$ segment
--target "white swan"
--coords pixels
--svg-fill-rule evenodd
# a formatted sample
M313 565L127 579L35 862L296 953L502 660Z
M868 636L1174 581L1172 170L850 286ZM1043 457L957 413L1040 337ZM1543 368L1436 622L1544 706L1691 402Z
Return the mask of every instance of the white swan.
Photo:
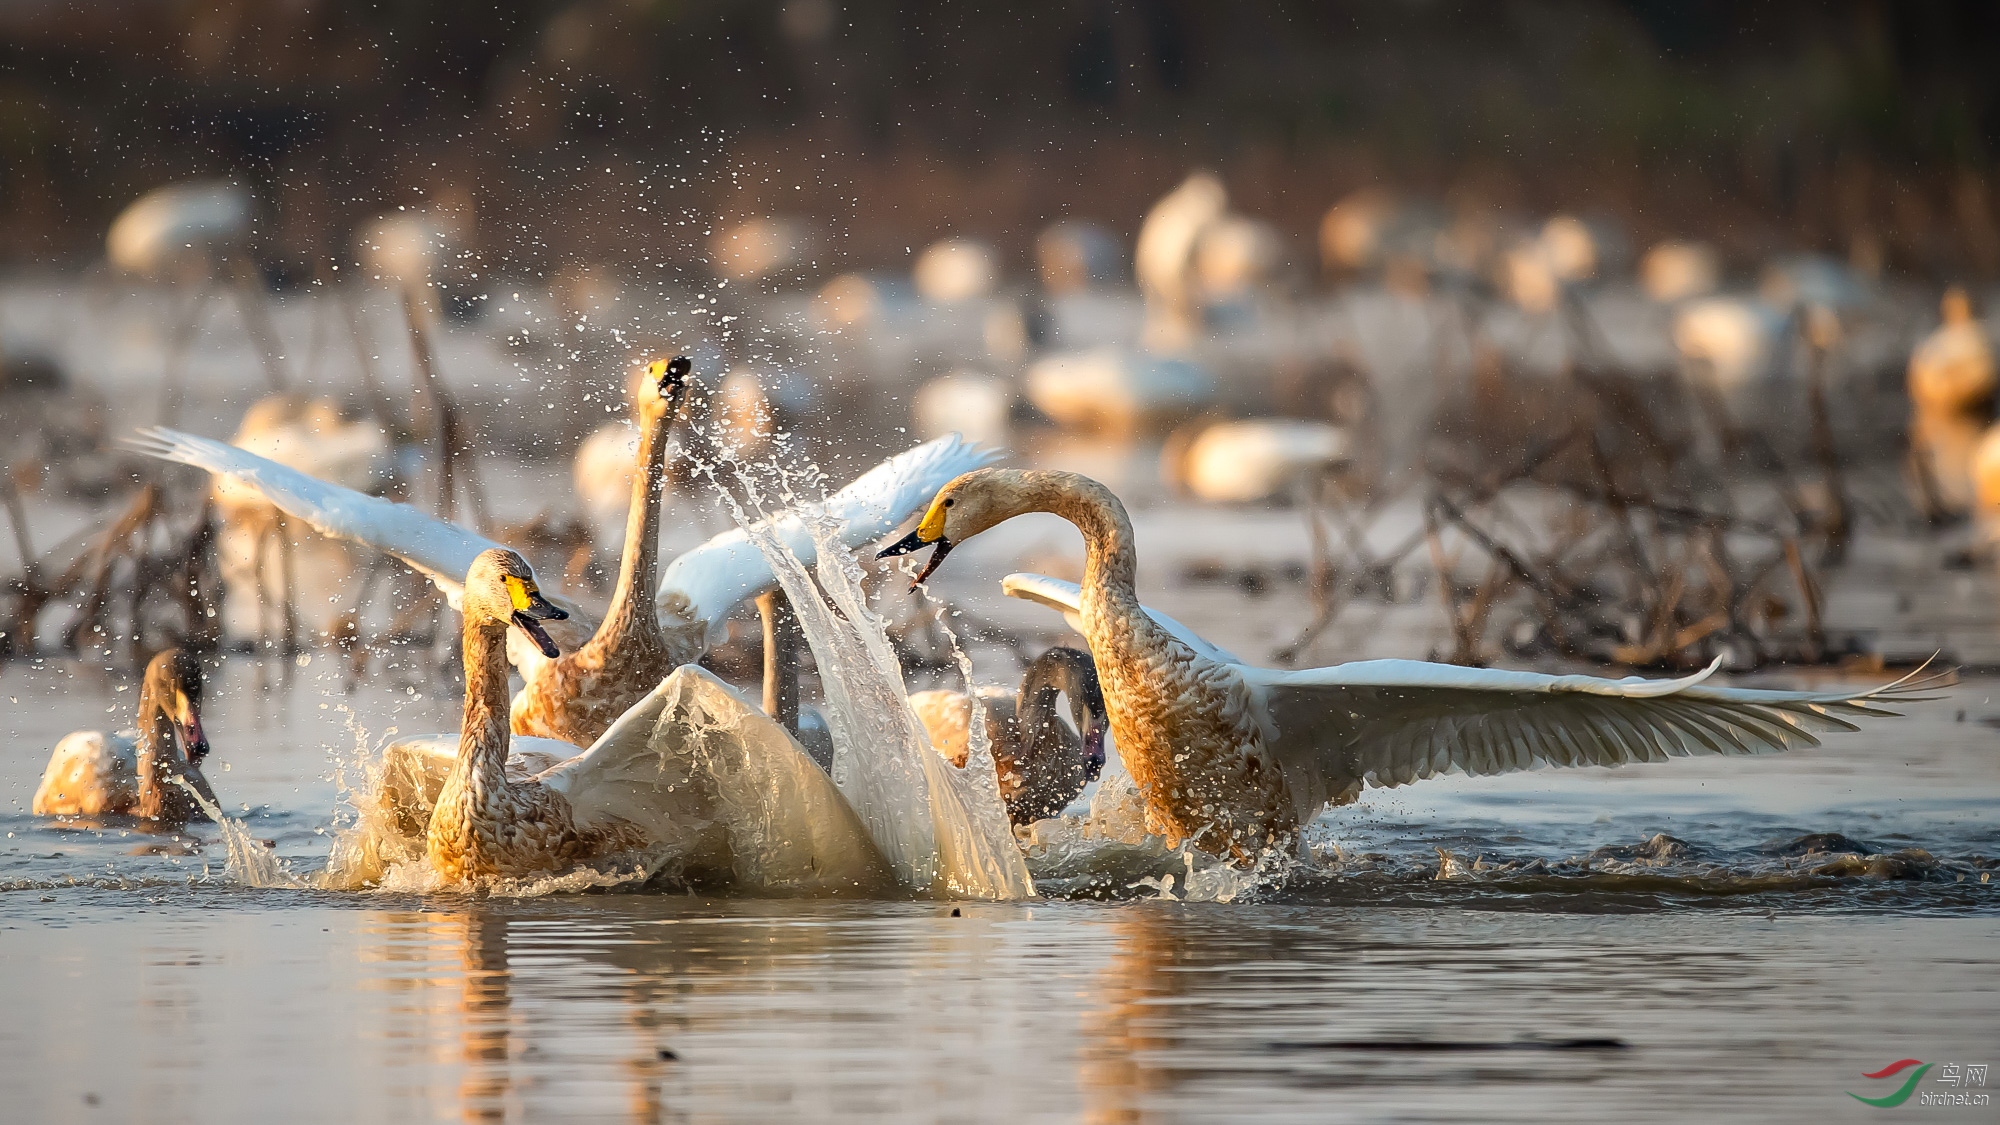
M457 752L427 821L425 853L432 872L449 883L534 876L627 857L642 859L653 872L666 864L686 878L746 882L759 889L822 893L893 886L889 868L858 819L827 778L774 723L698 668L681 668L618 720L590 749L531 777L508 776L506 634L516 629L551 659L558 654L542 623L565 616L537 588L527 564L514 552L496 548L479 553L462 582L465 707Z
M146 667L137 702L137 729L122 732L78 731L65 736L54 749L31 804L34 815L65 817L131 815L175 831L190 821L207 819L194 799L176 780L184 781L212 806L218 803L199 766L210 750L199 717L203 675L196 657L176 647L155 655Z
M1176 450L1171 442L1162 455L1162 474L1168 482L1195 498L1211 502L1248 503L1287 498L1300 486L1316 484L1325 474L1349 464L1353 458L1353 443L1348 429L1325 422L1286 418L1259 418L1221 422L1203 427Z
M213 269L215 259L239 251L251 236L254 201L248 188L225 180L198 180L164 186L148 192L124 208L108 230L106 249L109 262L118 269L155 278L183 268L195 267L205 274Z
M1907 388L1914 405L1922 413L1951 414L1982 410L1990 404L1996 387L1996 367L1992 346L1985 329L1974 315L1969 297L1963 289L1954 285L1945 292L1940 303L1941 323L1914 348L1908 365Z
M1089 641L1098 668L1119 753L1146 799L1149 831L1246 861L1265 848L1289 846L1321 806L1352 801L1365 785L1399 785L1453 770L1483 775L1547 765L1609 765L1697 753L1750 754L1815 744L1814 729L1854 729L1847 717L1874 714L1887 689L1858 693L1807 693L1706 687L1707 672L1676 680L1609 679L1475 669L1413 661L1375 660L1293 672L1259 668L1235 660L1139 604L1134 589L1137 562L1131 525L1118 499L1098 482L1070 473L986 469L947 484L914 531L881 552L887 556L936 545L919 582L963 539L1020 514L1051 511L1076 525L1084 537L1087 563L1081 588L1040 580L1013 580L1011 591L1063 608Z

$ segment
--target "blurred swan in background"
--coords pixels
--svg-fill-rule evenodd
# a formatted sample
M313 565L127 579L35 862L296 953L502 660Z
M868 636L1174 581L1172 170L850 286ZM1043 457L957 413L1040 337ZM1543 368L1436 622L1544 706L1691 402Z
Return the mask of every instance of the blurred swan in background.
M1975 507L1991 507L1987 497L2000 497L2000 480L1989 480L2000 468L2000 448L1989 452L1988 446L1998 444L1989 431L1996 383L1993 350L1984 326L1976 318L1966 291L1954 285L1941 297L1941 324L1913 348L1907 372L1907 388L1912 405L1909 444L1924 503L1936 515L1960 515Z
M1352 438L1345 428L1324 422L1285 418L1263 418L1215 422L1163 449L1161 467L1166 481L1187 495L1209 502L1244 503L1295 498L1298 490L1351 463L1353 457Z

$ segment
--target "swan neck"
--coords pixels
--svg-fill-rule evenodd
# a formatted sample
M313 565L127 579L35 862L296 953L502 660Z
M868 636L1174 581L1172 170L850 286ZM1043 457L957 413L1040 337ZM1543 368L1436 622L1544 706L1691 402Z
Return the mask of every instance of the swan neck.
M149 678L142 686L138 710L137 780L138 784L138 803L135 814L142 819L183 822L192 818L195 808L192 797L173 781L191 771L176 745L174 732L166 708Z
M463 634L463 664L466 681L465 705L461 728L461 740L453 773L477 776L496 790L504 784L504 765L509 745L509 719L508 666L505 644L505 625L468 624Z
M1058 485L1048 509L1076 526L1084 539L1086 556L1081 595L1086 602L1108 598L1116 604L1136 600L1136 549L1131 521L1121 501L1104 486L1086 478L1065 475Z
M1031 736L1056 720L1057 702L1060 695L1067 692L1074 701L1080 698L1081 687L1076 683L1076 670L1065 661L1048 659L1046 655L1031 663L1024 674L1016 700L1016 712L1021 728Z
M662 409L650 417L642 417L638 456L638 470L634 476L618 579L604 622L606 630L658 629L658 615L652 600L659 585L658 562L666 452L674 412Z

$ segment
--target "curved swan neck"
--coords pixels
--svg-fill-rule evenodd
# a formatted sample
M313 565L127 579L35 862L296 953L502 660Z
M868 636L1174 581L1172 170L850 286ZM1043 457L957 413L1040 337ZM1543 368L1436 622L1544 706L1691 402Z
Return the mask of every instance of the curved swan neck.
M505 647L505 625L468 623L463 632L463 667L467 683L459 749L453 772L475 776L495 791L505 785L504 766L510 742L509 718L508 665Z
M1020 473L1018 491L1019 512L1045 511L1062 517L1079 529L1085 544L1085 566L1081 584L1080 608L1094 652L1102 641L1130 637L1152 627L1151 619L1140 610L1135 588L1137 563L1135 538L1130 519L1121 501L1105 485L1077 474L1053 471L1027 471Z
M628 512L618 580L603 623L596 637L627 637L635 630L659 633L658 612L652 600L659 584L658 557L668 439L678 403L672 400L651 417L642 417L638 460Z

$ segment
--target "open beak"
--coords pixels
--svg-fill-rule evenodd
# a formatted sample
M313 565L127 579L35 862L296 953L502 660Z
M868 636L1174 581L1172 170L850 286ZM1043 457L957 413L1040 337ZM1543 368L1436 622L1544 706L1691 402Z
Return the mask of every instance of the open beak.
M523 631L546 657L553 659L560 657L560 650L554 641L538 622L545 620L563 620L569 617L567 613L546 600L538 591L530 591L527 595L529 605L524 609L517 609L511 615L511 622Z
M923 538L923 527L921 526L908 535L880 551L876 557L883 558L907 554L934 543L936 549L925 565L913 579L910 589L913 591L933 573L955 545L941 535L931 541Z

